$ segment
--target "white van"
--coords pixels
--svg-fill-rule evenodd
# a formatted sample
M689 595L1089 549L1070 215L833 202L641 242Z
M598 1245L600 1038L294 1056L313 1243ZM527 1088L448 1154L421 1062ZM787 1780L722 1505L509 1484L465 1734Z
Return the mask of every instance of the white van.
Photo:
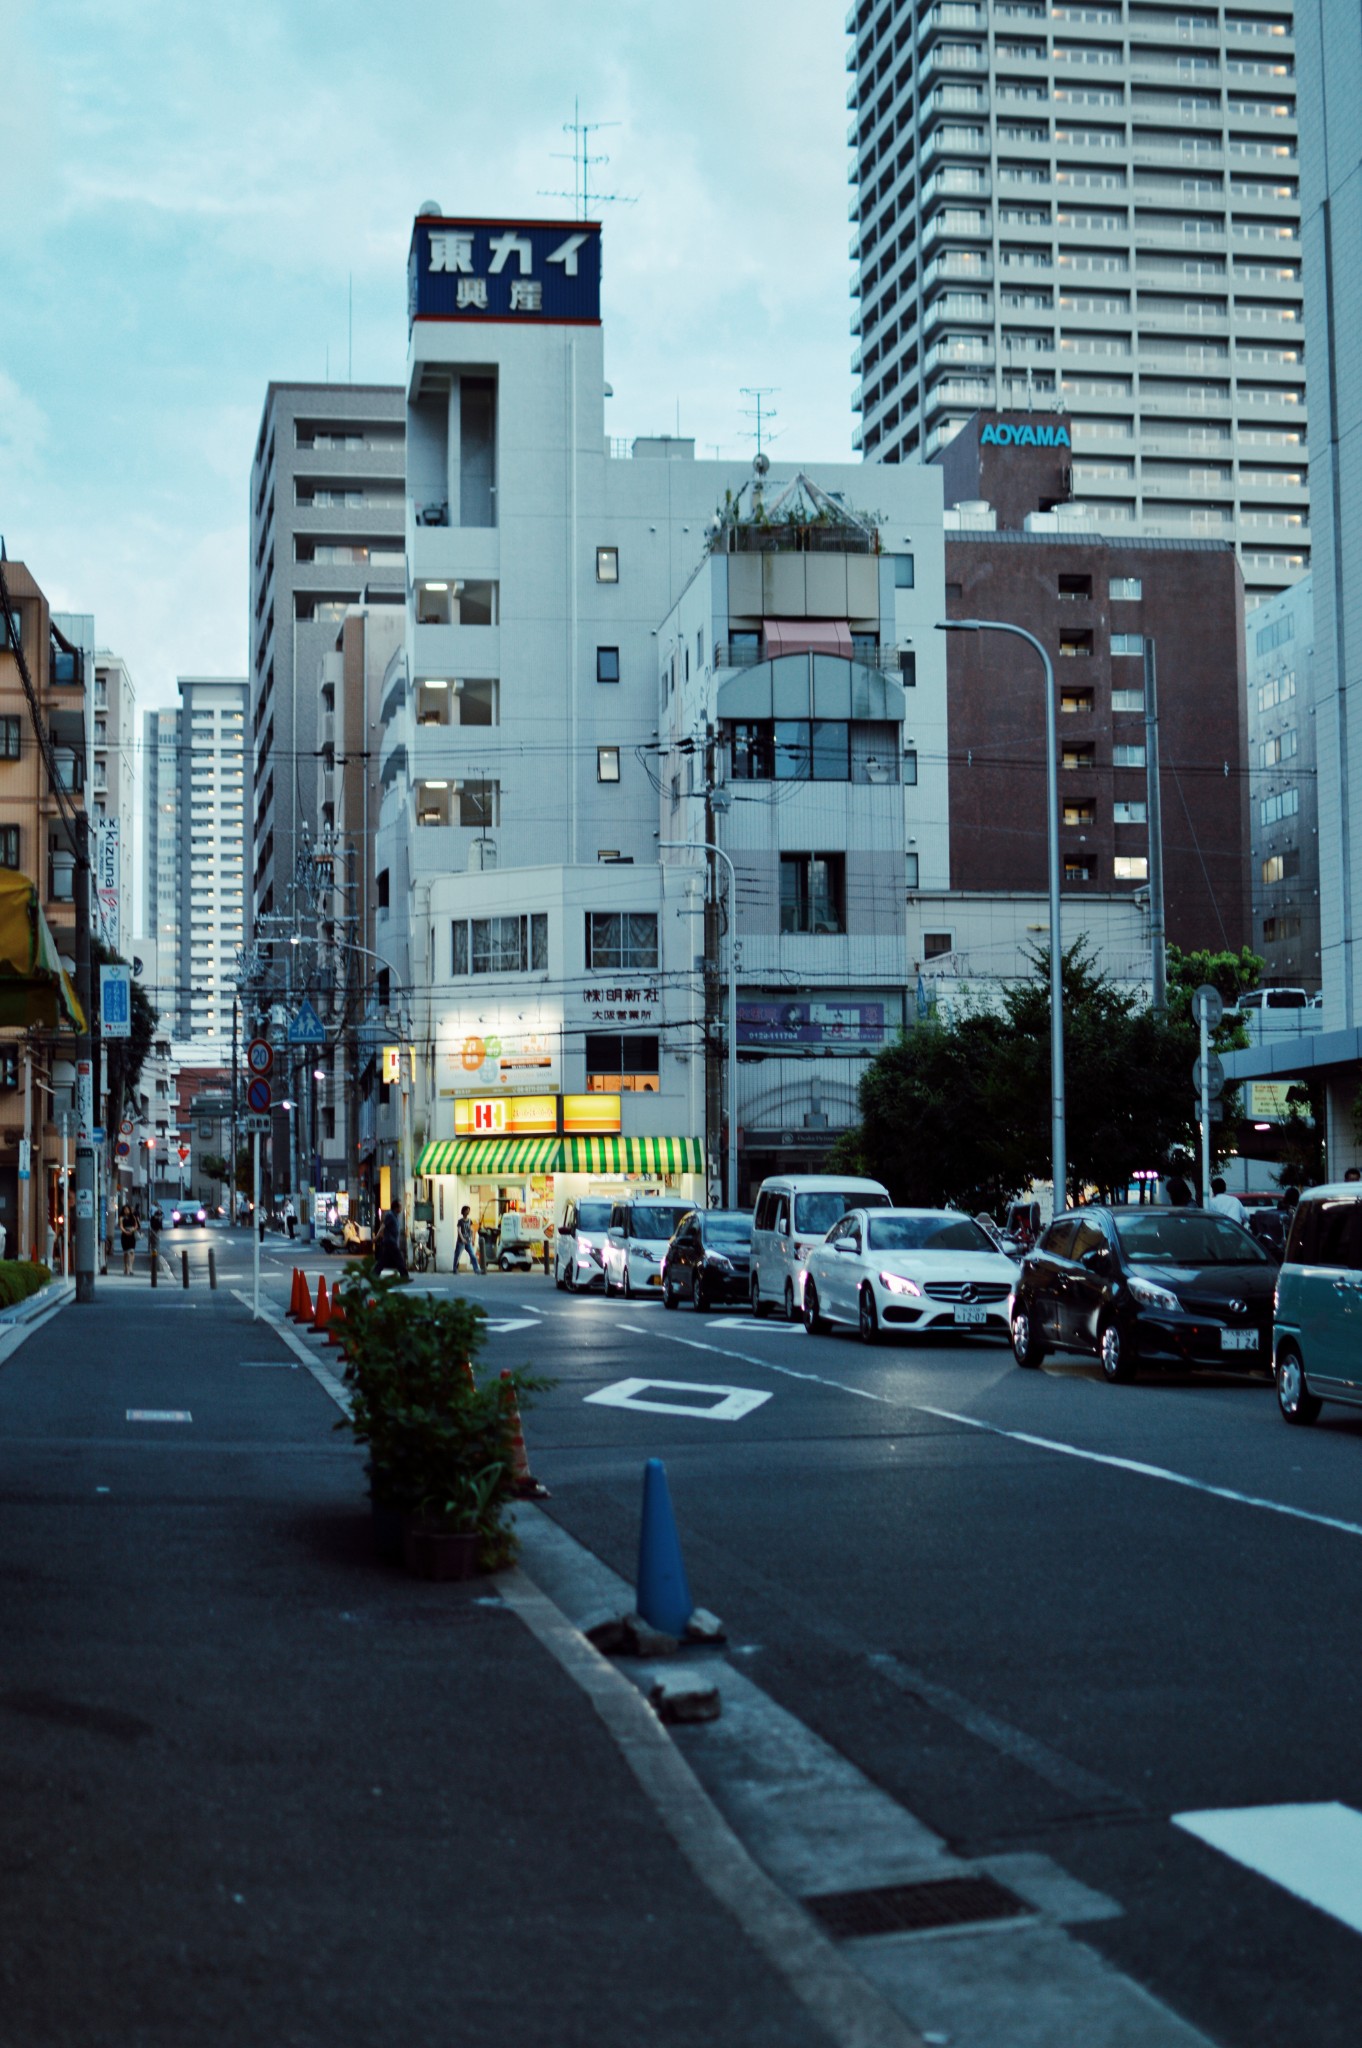
M891 1207L890 1194L879 1182L850 1176L792 1175L767 1178L758 1191L751 1245L751 1305L756 1316L766 1316L774 1305L781 1305L788 1320L797 1322L803 1314L804 1254L853 1208Z

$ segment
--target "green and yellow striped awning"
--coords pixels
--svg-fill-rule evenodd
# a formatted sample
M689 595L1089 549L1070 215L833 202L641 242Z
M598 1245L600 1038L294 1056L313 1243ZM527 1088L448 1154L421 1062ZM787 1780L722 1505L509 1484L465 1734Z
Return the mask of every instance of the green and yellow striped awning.
M616 1134L596 1135L458 1139L427 1143L419 1154L414 1172L420 1176L457 1176L469 1179L564 1172L605 1174L702 1172L702 1148L697 1137L627 1137Z

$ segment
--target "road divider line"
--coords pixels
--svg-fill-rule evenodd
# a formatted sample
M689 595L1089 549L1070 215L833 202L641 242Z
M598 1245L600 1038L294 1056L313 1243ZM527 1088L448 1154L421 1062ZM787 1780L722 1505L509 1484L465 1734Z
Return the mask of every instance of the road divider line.
M1011 1429L926 1404L911 1404L917 1411L1016 1443L1186 1488L1209 1496L1330 1529L1356 1537L1362 1537L1362 1524L1249 1494L1158 1466Z
M1355 1931L1362 1932L1362 1814L1339 1802L1311 1803L1188 1812L1172 1815L1173 1824Z

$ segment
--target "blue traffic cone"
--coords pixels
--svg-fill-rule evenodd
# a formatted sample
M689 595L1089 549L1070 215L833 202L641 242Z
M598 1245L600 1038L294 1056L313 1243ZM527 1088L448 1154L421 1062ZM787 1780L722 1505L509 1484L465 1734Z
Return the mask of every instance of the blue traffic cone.
M664 1468L661 1459L648 1459L645 1470L636 1603L638 1615L652 1627L681 1638L693 1609Z

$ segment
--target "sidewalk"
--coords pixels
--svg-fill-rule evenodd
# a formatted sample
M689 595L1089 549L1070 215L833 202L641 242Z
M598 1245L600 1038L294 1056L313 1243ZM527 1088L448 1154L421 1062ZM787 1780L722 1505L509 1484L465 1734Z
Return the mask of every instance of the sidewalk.
M430 1587L372 1561L360 1454L334 1426L336 1408L274 1335L230 1295L120 1287L112 1281L91 1308L67 1307L31 1332L0 1366L0 1857L0 2039L7 2043L187 2048L208 2044L549 2044L812 2048L826 2039L782 1979L682 1859L586 1695L488 1583Z

